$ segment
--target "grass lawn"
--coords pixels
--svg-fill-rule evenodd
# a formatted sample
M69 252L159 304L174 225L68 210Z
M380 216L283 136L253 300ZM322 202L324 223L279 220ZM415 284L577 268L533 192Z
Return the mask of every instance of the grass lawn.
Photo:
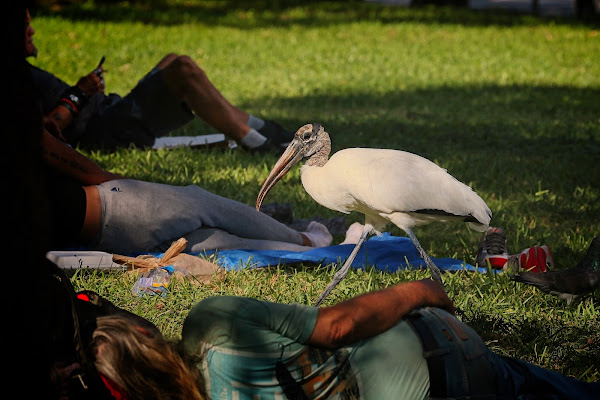
M533 245L548 244L559 269L576 265L600 229L600 27L569 19L551 19L515 14L440 7L396 8L360 2L272 2L170 1L167 7L74 5L51 11L38 10L31 15L39 57L31 62L72 83L93 69L104 54L107 91L124 94L168 52L190 55L231 102L252 114L276 120L293 130L308 122L320 122L332 136L333 151L348 147L384 147L411 151L432 160L475 189L493 211L492 224L507 230L509 251L515 253ZM459 318L473 326L493 350L589 381L600 380L600 293L596 293L572 305L510 281L505 275L461 273L443 275L450 295L464 312ZM130 291L136 278L128 275L82 273L72 277L76 287L91 289L155 322L169 337L177 338L188 309L205 296L232 294L285 302L313 303L334 274L335 266L283 266L263 270L243 269L207 284L175 283L167 297L134 297ZM253 205L260 187L275 160L275 156L248 154L239 148L228 150L160 150L124 149L114 153L86 152L104 168L133 178L173 184L197 184L213 192ZM433 224L414 231L432 257L454 257L472 264L481 235L462 224ZM424 270L389 274L370 269L351 272L326 301L327 305L365 291L429 276ZM295 218L340 216L316 204L303 190L297 167L269 195L266 201L291 202ZM186 135L213 133L213 129L197 119L173 134ZM353 214L346 217L348 225L363 218ZM404 235L397 229L390 227L391 234Z

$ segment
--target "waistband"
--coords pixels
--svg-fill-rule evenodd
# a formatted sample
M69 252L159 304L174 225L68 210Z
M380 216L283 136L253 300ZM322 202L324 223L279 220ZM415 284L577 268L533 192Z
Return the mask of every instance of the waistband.
M445 311L437 308L422 308L412 312L407 316L406 320L420 338L423 348L423 354L428 366L430 382L430 399L458 399L487 400L496 398L495 372L487 357L489 351L479 336L473 330Z

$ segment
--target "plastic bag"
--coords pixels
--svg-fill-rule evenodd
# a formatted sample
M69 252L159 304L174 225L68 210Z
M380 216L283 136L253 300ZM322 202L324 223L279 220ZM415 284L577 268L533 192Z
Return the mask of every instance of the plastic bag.
M146 294L166 296L168 290L168 286L171 278L174 272L174 268L171 266L161 267L155 268L141 275L132 288L132 293L140 297Z

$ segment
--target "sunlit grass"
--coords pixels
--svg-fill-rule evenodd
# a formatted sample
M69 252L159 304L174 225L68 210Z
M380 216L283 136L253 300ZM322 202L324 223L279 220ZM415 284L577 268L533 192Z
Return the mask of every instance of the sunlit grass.
M397 148L417 153L436 162L480 194L494 212L493 224L507 230L509 251L515 253L532 245L545 244L551 247L558 269L572 266L581 259L593 237L599 235L600 207L600 37L598 27L571 20L553 20L521 15L478 12L457 8L390 8L364 3L321 2L305 5L253 2L175 2L170 9L115 6L100 9L87 4L32 16L40 55L34 62L72 83L93 69L102 55L106 55L106 91L124 94L169 51L192 56L229 100L252 114L276 120L293 129L313 120L322 123L332 136L334 150L353 146ZM473 325L492 349L586 380L600 380L599 293L571 305L510 281L504 274L460 273L443 275L450 295L462 312L458 317ZM313 303L334 274L334 268L298 265L261 270L246 268L201 286L190 283L174 283L167 297L134 297L130 291L136 276L80 274L73 279L77 287L92 289L154 322L170 337L178 337L183 319L192 305L205 296L232 294L283 302ZM251 205L274 160L274 156L249 154L238 148L231 150L161 150L123 149L111 154L97 152L87 153L106 169L134 178L178 185L192 184ZM432 225L415 230L430 255L472 262L481 236L462 225ZM327 300L327 304L394 283L428 277L425 271L406 271L392 274L371 270L351 272ZM339 216L319 206L304 192L296 168L271 192L267 201L290 202L296 218ZM174 134L191 135L214 132L208 125L196 120ZM361 216L350 214L346 222L361 221Z

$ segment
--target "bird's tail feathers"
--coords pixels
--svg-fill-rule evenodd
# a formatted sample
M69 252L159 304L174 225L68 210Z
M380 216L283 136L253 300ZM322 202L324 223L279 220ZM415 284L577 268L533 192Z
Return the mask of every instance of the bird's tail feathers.
M509 275L509 278L513 281L522 283L534 286L539 288L543 290L547 290L545 283L543 280L543 278L549 275L541 275L537 273L531 273L523 271L518 274L514 275Z
M465 205L465 210L469 210L471 219L464 221L469 223L470 228L479 232L484 232L489 227L492 216L492 212L483 199L475 192L472 190L464 197L463 201Z
M478 232L485 232L486 230L489 226L489 224L484 224L476 222L468 222L469 227L474 230Z

